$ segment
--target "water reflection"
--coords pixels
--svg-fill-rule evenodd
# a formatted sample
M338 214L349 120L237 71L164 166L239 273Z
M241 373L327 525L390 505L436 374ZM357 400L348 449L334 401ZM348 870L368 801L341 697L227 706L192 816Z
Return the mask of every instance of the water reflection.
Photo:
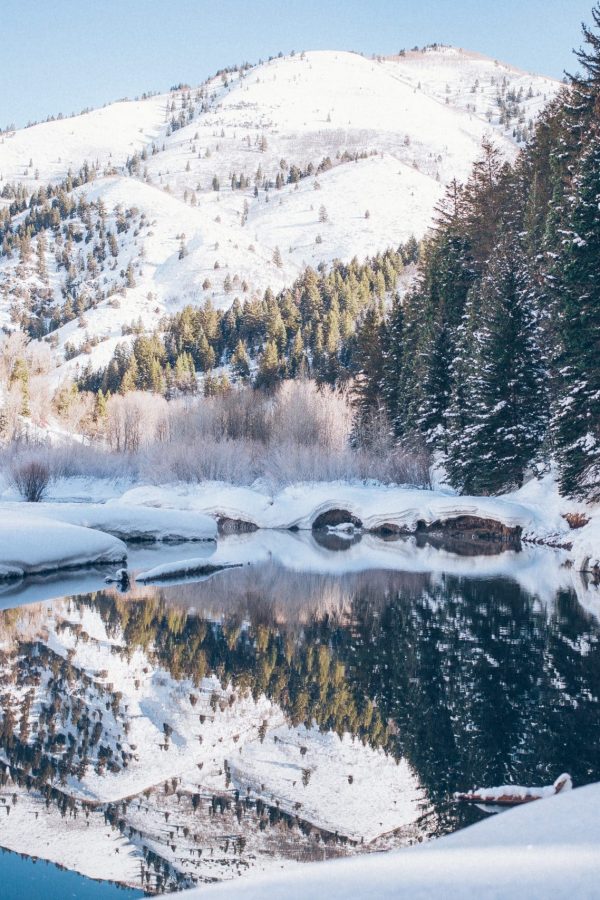
M63 900L67 897L79 900L132 900L144 896L142 892L125 888L107 881L100 881L83 877L77 873L68 871L53 864L0 849L0 871L2 875L2 900L31 900L40 896L47 900Z
M0 612L1 748L8 765L0 780L0 806L7 808L7 846L18 849L20 829L35 843L36 828L59 828L76 849L83 820L105 875L151 891L228 877L281 860L319 858L394 846L453 830L482 815L449 802L451 792L476 785L548 783L566 769L578 785L600 779L600 628L578 600L578 577L561 567L561 556L535 551L472 559L409 541L400 546L338 537L341 546L325 546L306 535L257 535L222 541L210 561L248 563L196 583L79 593L67 599ZM160 554L146 549L131 559L138 570L155 566ZM169 559L186 558L185 548L168 548ZM106 844L106 830L122 842L118 849ZM406 572L393 569L390 559L402 559Z

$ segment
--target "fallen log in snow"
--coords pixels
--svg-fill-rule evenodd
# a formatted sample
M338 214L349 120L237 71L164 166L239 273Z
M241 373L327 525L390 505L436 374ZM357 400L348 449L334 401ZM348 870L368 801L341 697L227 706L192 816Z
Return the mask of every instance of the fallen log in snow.
M471 792L454 794L454 799L458 801L479 804L491 804L501 806L509 806L522 804L552 796L572 789L572 781L570 775L563 772L552 785L539 787L528 787L513 785L506 785L489 788L478 788Z
M209 576L225 569L238 567L242 564L231 563L227 564L212 564L202 557L176 561L160 565L147 571L139 573L136 577L136 582L143 583L160 583L180 579L203 577Z

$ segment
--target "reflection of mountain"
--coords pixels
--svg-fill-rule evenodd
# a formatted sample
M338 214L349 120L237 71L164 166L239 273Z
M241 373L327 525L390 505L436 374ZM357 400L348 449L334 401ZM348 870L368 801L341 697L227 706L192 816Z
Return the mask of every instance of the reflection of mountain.
M152 888L230 877L257 866L263 869L287 859L319 858L366 849L377 849L457 827L478 812L461 813L446 803L450 791L478 783L545 783L567 768L578 785L600 777L595 743L600 727L600 629L565 590L547 608L511 580L379 571L324 575L291 572L272 562L222 573L203 583L142 590L127 598L110 591L0 613L1 752L8 769L0 777L0 804L10 809L1 842L75 866L83 820L92 850L80 864L86 872ZM48 834L61 834L61 844L46 849Z
M393 842L407 842L409 825L421 814L420 792L410 767L382 751L389 736L374 707L345 683L343 666L325 644L307 653L302 625L284 632L273 621L251 622L231 613L218 619L192 615L154 595L138 602L106 593L56 602L50 607L27 607L2 613L2 757L9 767L1 778L0 802L12 817L3 842L11 848L49 856L64 864L82 866L86 874L113 878L152 889L236 875L252 867L267 868L278 860L321 858L351 852L385 832L405 829ZM77 820L84 821L92 851L82 860L78 848ZM61 832L64 840L48 849L47 836ZM324 728L300 726L314 716Z

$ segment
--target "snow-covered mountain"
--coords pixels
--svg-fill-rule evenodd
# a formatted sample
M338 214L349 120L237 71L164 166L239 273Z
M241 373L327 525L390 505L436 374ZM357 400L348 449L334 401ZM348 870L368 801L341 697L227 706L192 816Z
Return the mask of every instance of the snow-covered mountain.
M52 121L0 136L0 213L11 205L11 230L24 223L30 196L50 184L63 187L75 202L48 226L36 227L30 247L0 256L0 326L22 321L23 310L54 330L53 343L71 359L59 377L90 361L95 366L106 364L130 323L141 318L144 329L153 329L162 315L189 303L211 302L219 308L290 284L307 266L366 257L425 232L446 183L454 177L465 179L487 135L510 157L540 111L561 85L464 50L437 46L391 58L368 58L348 52L307 52L220 74L197 88L185 87L137 101L122 101L76 117ZM74 187L71 179L86 166L86 182ZM60 207L55 194L47 203Z

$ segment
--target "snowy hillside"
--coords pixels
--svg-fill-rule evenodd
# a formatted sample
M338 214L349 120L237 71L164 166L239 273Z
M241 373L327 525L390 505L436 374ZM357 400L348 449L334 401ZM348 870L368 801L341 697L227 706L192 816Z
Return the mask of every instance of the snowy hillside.
M372 59L346 52L308 52L222 75L200 86L132 102L120 102L81 116L47 123L0 136L0 212L9 208L12 233L26 223L28 200L36 192L38 216L27 246L7 248L0 258L0 325L21 324L37 337L51 331L52 341L71 361L56 377L88 364L105 366L124 330L141 317L144 330L156 327L161 315L189 303L212 302L218 309L288 285L308 266L366 256L425 233L445 183L455 177L465 179L486 135L509 157L559 83L550 79L526 74L483 57L451 48L434 48L389 59ZM49 182L55 186L53 196L39 193Z
M58 182L65 178L69 170L77 171L86 161L90 164L99 164L101 168L122 167L128 157L159 137L164 131L166 94L138 101L120 101L78 116L61 119L10 132L0 134L0 186L12 182L22 182L31 192L48 182Z

